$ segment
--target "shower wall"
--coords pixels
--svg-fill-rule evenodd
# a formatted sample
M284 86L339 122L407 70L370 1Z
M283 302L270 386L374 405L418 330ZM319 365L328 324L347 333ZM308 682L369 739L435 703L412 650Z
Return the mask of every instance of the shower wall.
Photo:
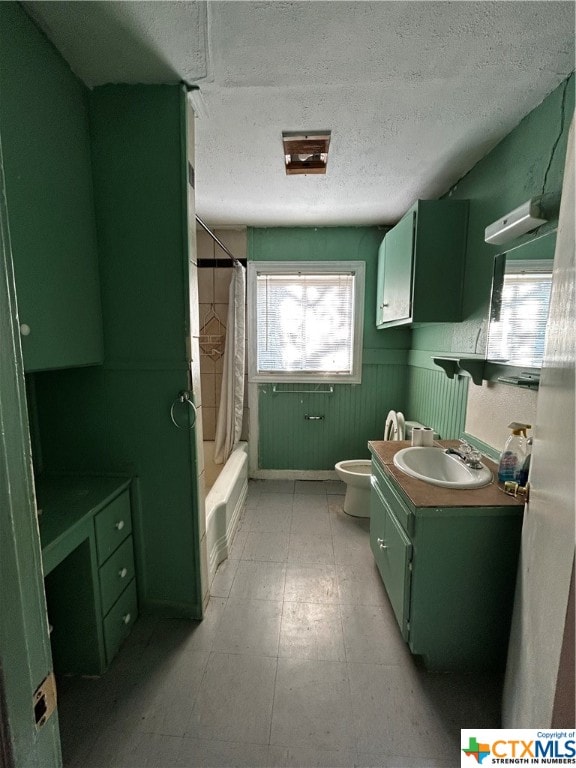
M228 294L232 271L232 261L203 229L197 228L198 283L200 340L200 362L203 418L202 422L204 440L214 440L222 381L224 342L226 330L228 307ZM218 229L213 232L238 259L246 259L247 237L245 229ZM248 416L247 375L245 381L245 401L242 440L248 440ZM214 262L214 266L205 266L209 262ZM226 266L219 266L224 262Z

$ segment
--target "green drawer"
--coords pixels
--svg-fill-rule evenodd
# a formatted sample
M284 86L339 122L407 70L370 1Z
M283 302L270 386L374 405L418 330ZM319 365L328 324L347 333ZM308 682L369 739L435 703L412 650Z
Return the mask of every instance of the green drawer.
M127 490L116 498L96 515L95 520L96 540L99 566L103 564L131 532L131 513L129 492Z
M372 485L377 488L380 493L385 499L388 505L409 536L412 536L414 532L414 515L399 496L392 483L386 476L384 472L376 462L372 460L371 470L372 474Z
M109 664L117 652L120 646L129 634L137 617L137 601L136 584L134 579L127 587L105 617L103 623L107 662Z
M102 605L102 614L106 615L114 603L135 575L134 570L133 542L132 537L128 537L112 555L108 559L100 569L99 575Z

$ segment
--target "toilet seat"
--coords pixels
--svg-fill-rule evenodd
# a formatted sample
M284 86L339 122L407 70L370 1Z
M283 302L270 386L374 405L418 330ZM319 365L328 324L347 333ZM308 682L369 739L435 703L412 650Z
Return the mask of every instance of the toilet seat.
M390 410L386 419L384 433L384 440L391 440L395 441L404 439L405 433L405 421L404 416L401 412L397 412L393 410Z
M352 459L339 462L334 466L339 477L346 485L346 491L343 508L346 513L355 517L370 517L371 462L365 459L356 460ZM403 440L405 435L405 420L402 413L390 410L386 419L384 431L384 440Z

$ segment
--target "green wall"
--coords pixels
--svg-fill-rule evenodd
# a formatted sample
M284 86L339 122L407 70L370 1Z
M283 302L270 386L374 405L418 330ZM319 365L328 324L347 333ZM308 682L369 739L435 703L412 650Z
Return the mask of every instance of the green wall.
M334 393L330 395L304 395L272 392L272 385L258 385L259 414L259 468L264 469L330 470L338 460L368 457L367 442L371 439L381 439L387 414L390 409L403 410L406 402L407 351L410 345L410 331L406 329L392 329L385 333L377 330L374 322L376 294L376 273L378 248L385 233L384 229L376 227L343 228L284 228L248 229L248 259L258 261L360 260L366 263L362 383L357 385L334 385ZM323 421L310 421L303 419L305 414L325 415ZM283 390L298 389L283 384Z
M434 353L481 354L485 352L487 324L494 256L510 246L496 246L484 243L484 229L491 223L533 197L542 196L542 210L548 222L537 231L512 241L511 245L521 244L552 230L557 226L568 131L574 108L574 74L553 92L461 180L448 192L447 197L470 200L463 298L463 322L425 325L413 329L408 380L408 411L411 417L435 427L443 437L459 437L465 425L467 387L474 386L466 376L449 380L432 365L431 358Z
M574 105L574 75L555 90L461 180L445 196L470 201L463 297L463 322L457 323L420 324L411 330L376 330L374 323L377 249L385 231L378 228L282 228L249 230L249 259L263 260L363 259L367 264L363 380L361 386L337 385L332 396L273 395L271 386L259 386L259 464L261 469L330 469L339 458L366 456L365 441L380 436L383 421L389 408L402 409L407 417L433 427L444 439L457 438L464 432L468 386L474 386L468 377L447 378L431 361L434 353L483 354L486 341L486 327L494 256L504 249L484 243L484 227L532 197L542 195L542 209L549 222L539 230L513 242L514 246L554 229L557 225L567 136ZM305 422L303 415L312 412L326 415L322 422Z
M470 200L463 302L463 323L439 325L414 329L412 349L462 353L484 353L485 335L485 322L488 312L494 256L510 247L484 243L484 229L491 223L533 197L542 196L542 207L547 223L538 230L511 242L514 246L531 240L557 226L568 131L574 108L574 74L554 91L484 158L448 192L447 197Z
M170 419L170 407L180 390L188 389L187 336L189 330L185 228L185 202L183 140L183 94L179 86L107 86L94 89L89 95L92 156L103 309L105 358L103 367L36 374L36 387L43 457L46 470L124 472L138 477L139 501L136 509L135 538L139 592L143 610L187 616L201 616L198 542L196 463L193 430L177 429Z

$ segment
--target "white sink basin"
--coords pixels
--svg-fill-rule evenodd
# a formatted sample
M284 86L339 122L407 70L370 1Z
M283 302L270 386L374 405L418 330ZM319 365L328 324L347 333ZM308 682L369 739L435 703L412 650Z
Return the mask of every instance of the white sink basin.
M472 469L457 456L445 453L444 449L435 447L409 447L396 452L393 461L395 466L403 472L430 484L457 489L465 489L478 488L489 484L492 480L492 472L482 464L481 469Z

